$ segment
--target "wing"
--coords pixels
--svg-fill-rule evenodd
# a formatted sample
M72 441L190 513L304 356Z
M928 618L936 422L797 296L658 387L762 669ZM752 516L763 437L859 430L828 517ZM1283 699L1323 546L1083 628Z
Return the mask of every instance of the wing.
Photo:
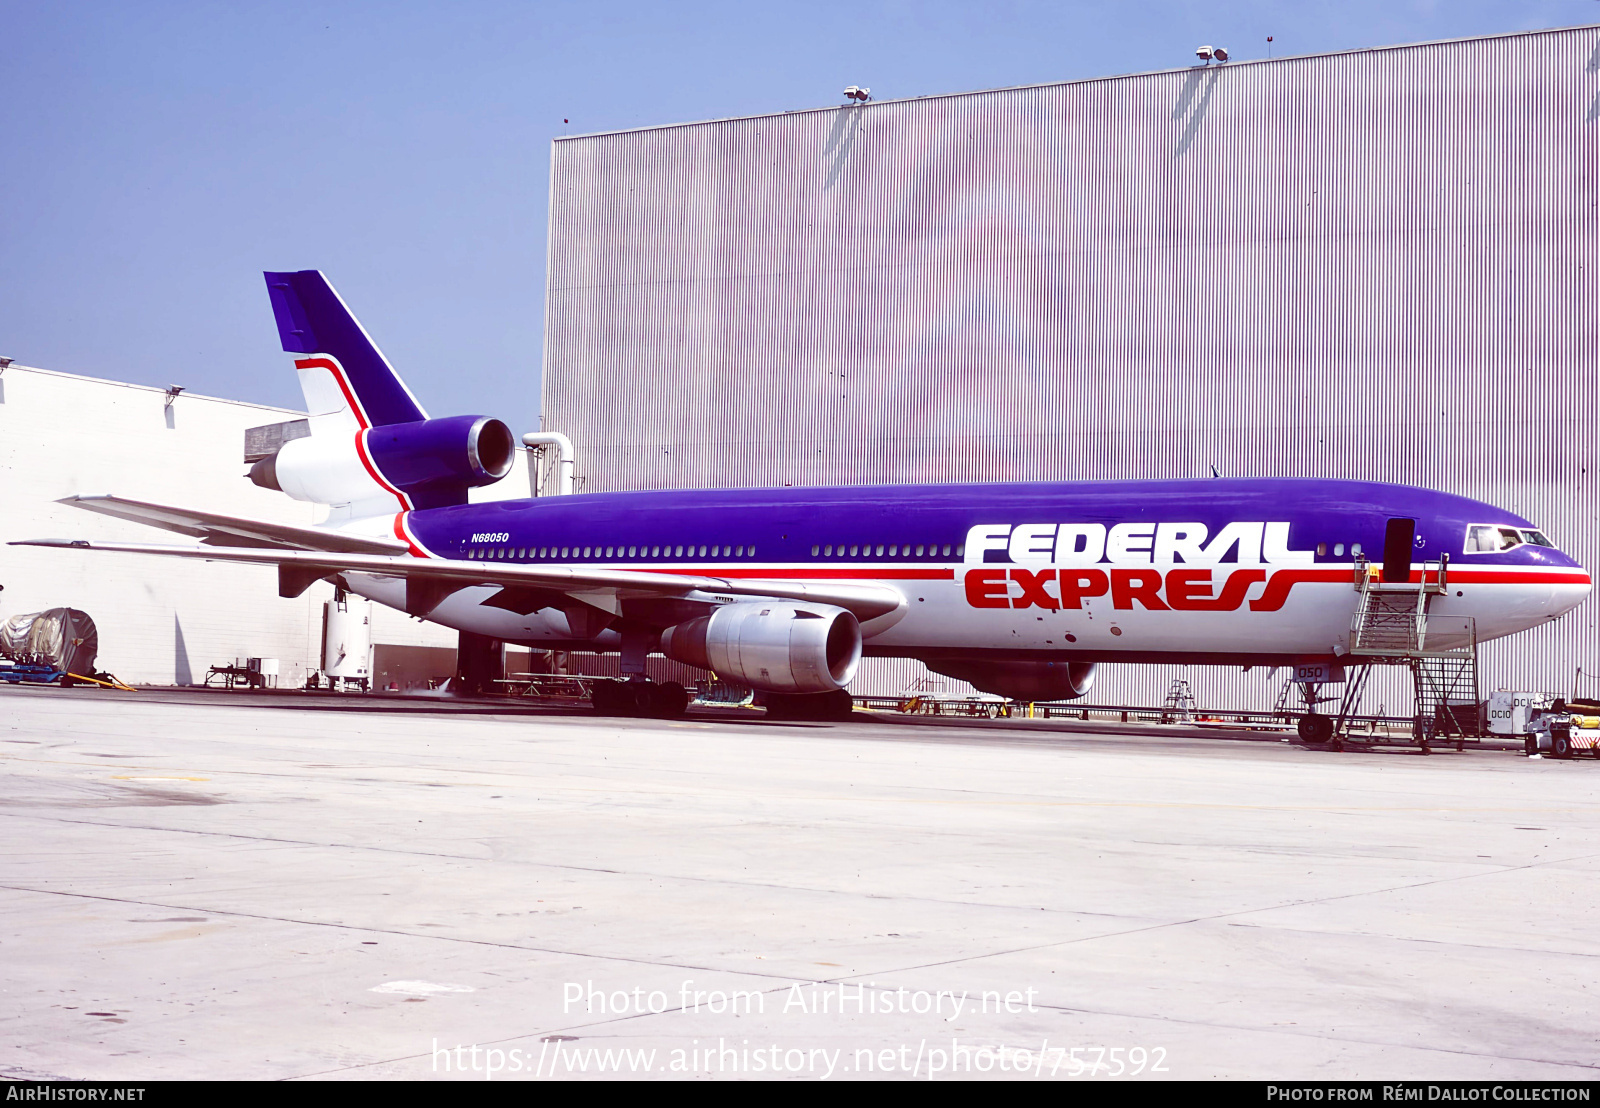
M66 497L58 502L101 514L157 527L193 537L213 546L322 551L358 554L397 555L407 553L407 545L395 539L351 535L320 528L266 522L221 514L103 495Z
M498 585L507 591L522 589L556 594L614 614L621 597L684 597L696 592L715 602L717 598L756 597L797 600L833 605L851 611L862 623L904 612L908 601L897 589L882 585L828 582L821 583L746 579L733 580L709 576L577 566L529 565L339 552L325 550L237 549L93 542L87 540L37 539L9 543L13 545L94 550L278 566L280 596L297 597L316 581L350 571L406 580L406 611L423 618L453 593L474 585Z

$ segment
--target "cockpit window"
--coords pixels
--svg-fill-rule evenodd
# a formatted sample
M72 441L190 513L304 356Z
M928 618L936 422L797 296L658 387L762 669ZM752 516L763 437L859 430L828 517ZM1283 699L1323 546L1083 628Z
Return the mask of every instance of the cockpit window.
M1512 527L1497 525L1471 525L1468 529L1465 547L1465 553L1497 553L1507 551L1534 540L1525 536L1538 535L1538 532L1522 531ZM1547 539L1540 545L1550 545Z
M1536 545L1552 548L1554 548L1554 544L1539 530L1523 529L1521 533L1526 542Z

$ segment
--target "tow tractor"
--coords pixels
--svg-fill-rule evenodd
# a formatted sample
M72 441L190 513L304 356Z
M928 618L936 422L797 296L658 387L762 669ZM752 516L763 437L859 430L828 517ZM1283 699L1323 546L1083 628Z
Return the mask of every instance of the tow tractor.
M1571 710L1563 700L1557 699L1548 709L1536 710L1534 717L1527 725L1524 743L1525 752L1528 756L1545 755L1561 759L1572 758L1577 752L1586 751L1600 759L1600 705L1581 705L1578 711ZM1586 710L1597 714L1582 714Z

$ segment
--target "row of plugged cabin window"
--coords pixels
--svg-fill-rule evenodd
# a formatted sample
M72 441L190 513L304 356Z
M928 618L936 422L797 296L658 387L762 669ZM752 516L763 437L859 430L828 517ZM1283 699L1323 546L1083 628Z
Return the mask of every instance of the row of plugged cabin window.
M937 557L964 556L964 546L929 544L887 544L824 544L812 546L810 554L814 557Z
M1338 558L1345 555L1345 543L1338 543L1333 545L1333 555ZM1324 557L1328 555L1328 543L1319 543L1316 549L1317 556ZM1361 555L1362 551L1361 543L1350 544L1350 553L1353 557Z
M498 547L469 547L466 554L468 559L489 560L563 560L601 558L606 559L629 558L682 558L686 557L745 558L755 556L755 546L695 545L691 544L670 546L608 546L516 548Z

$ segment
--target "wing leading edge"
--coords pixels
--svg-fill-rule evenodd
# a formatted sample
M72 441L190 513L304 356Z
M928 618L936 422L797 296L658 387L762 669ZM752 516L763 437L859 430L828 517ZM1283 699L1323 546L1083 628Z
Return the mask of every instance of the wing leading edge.
M100 514L160 528L193 537L210 546L321 551L357 554L405 554L409 548L396 539L353 535L323 528L274 523L105 495L67 497L57 502Z
M832 605L852 612L862 623L904 611L906 597L889 585L744 579L733 580L709 576L589 567L527 565L347 552L327 550L199 547L93 542L87 540L39 539L12 542L8 545L82 549L278 566L281 597L299 597L313 582L349 571L402 579L406 582L406 611L423 618L456 591L475 585L497 585L508 590L523 588L557 593L602 611L614 605L618 595L680 597L696 592L733 597L766 597Z

